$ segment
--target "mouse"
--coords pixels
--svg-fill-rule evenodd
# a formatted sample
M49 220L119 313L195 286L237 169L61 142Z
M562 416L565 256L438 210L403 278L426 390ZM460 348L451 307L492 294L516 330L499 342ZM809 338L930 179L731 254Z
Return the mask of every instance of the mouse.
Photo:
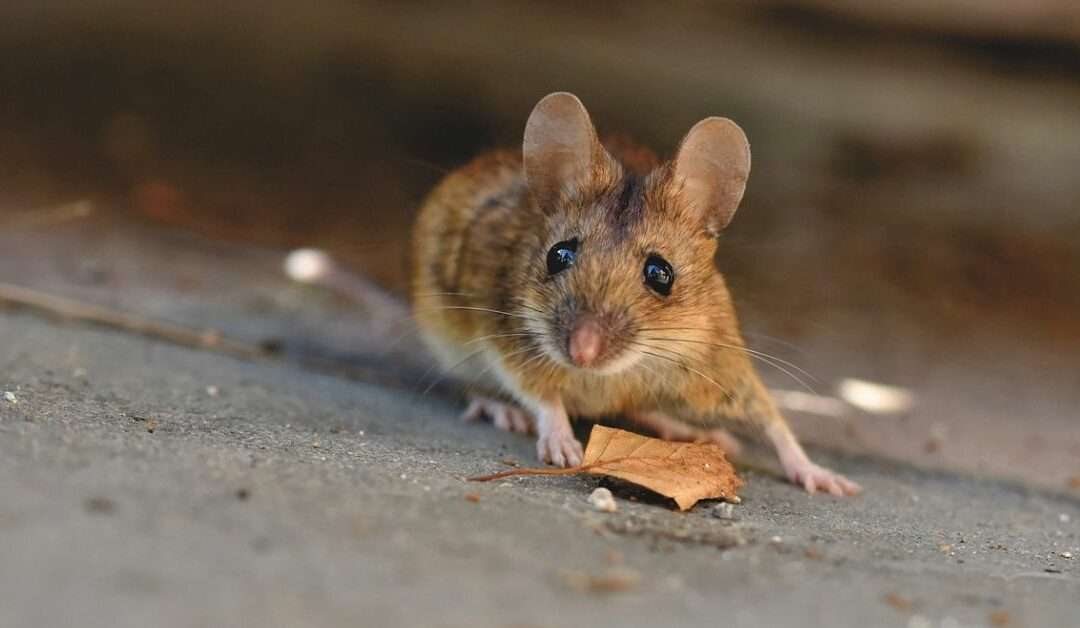
M682 139L669 162L621 137L602 142L582 101L570 92L555 92L539 100L526 121L521 149L489 151L446 175L424 199L412 232L412 309L421 336L443 370L466 384L471 395L463 419L487 418L502 429L535 434L537 455L543 462L562 467L579 466L584 453L569 420L620 415L669 439L710 441L733 447L727 426L752 435L772 447L787 478L807 491L851 496L861 491L858 483L811 461L758 375L742 335L730 291L715 261L719 235L734 218L749 179L751 160L748 138L736 122L713 116L696 123Z

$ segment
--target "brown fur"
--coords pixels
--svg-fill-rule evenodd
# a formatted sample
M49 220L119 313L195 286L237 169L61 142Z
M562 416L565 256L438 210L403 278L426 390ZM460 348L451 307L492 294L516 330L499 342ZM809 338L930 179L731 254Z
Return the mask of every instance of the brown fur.
M746 356L729 292L713 261L717 245L673 182L671 163L658 166L652 154L620 138L608 151L632 163L613 158L600 159L578 189L564 191L555 208L541 210L528 192L518 152L498 151L480 157L446 177L426 199L414 231L414 301L417 321L442 357L445 367L481 388L545 398L560 394L571 416L597 416L658 410L695 426L710 427L732 419L760 428L781 419ZM609 333L605 359L627 351L649 352L638 363L612 376L572 367L549 357L542 349L564 350L569 320L582 310L597 314ZM677 275L674 290L666 299L653 293L642 282L642 267L649 254L659 254L671 263ZM548 277L545 259L552 244L574 237L580 240L576 265L558 276ZM529 333L527 324L540 332L532 335L498 336Z

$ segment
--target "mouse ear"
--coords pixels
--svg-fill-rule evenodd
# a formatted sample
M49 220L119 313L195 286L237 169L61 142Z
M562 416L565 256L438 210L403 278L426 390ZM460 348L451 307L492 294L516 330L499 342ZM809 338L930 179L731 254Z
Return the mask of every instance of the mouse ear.
M553 208L564 191L578 188L594 171L595 166L603 159L604 153L588 113L580 100L569 92L555 92L538 101L528 119L524 133L523 150L525 178L540 208L545 211Z
M744 193L750 170L750 153L748 141L742 129L728 118L711 117L698 122L682 140L673 165L673 180L680 195L693 210L699 214L707 231L715 235L725 228L734 215Z

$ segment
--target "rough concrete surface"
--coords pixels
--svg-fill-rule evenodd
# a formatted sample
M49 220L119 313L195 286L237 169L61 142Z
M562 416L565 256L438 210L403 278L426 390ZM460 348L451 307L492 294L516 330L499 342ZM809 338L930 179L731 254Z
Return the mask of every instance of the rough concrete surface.
M592 477L530 477L476 485L465 478L505 468L504 460L533 464L531 439L456 421L457 401L413 387L381 386L310 371L288 360L247 361L172 345L114 330L54 320L32 311L0 309L0 626L651 626L1071 626L1080 622L1080 500L1066 491L1049 491L1026 482L921 468L884 457L816 448L811 453L863 484L866 494L849 500L807 495L758 467L744 468L743 502L730 508L706 501L685 514L643 491ZM218 277L187 291L129 281L107 263L96 295L115 294L118 305L255 339L267 335L329 337L342 304L277 280L270 251L215 259ZM64 254L53 248L50 262L29 263L19 274L26 284L56 287ZM598 484L613 488L620 509L612 515L593 511L586 498ZM230 291L217 285L249 263L265 273Z

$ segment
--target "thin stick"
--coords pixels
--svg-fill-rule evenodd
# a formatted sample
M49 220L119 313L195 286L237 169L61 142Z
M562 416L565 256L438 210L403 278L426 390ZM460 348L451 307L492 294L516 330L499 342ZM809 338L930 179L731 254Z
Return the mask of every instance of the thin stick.
M648 457L634 457L628 456L606 460L601 460L588 464L563 469L541 468L527 468L513 469L485 476L469 477L467 481L484 482L515 476L554 476L573 475L590 471L595 468L620 463L629 460L662 460L662 458Z
M486 482L513 476L553 476L574 475L583 472L586 467L590 467L595 465L586 465L575 467L558 469L548 468L533 468L513 469L489 475L467 478L468 481L479 482Z
M202 349L210 349L239 357L250 358L264 357L269 353L260 347L223 337L218 331L210 329L194 329L167 322L157 321L133 314L102 307L12 284L0 282L0 303L37 310L54 316L102 325L153 338L161 339L180 345Z
M61 318L99 325L190 348L213 351L245 360L269 360L295 363L305 368L367 382L380 383L401 387L406 385L402 379L376 369L350 366L335 360L315 357L303 357L286 360L275 352L256 345L224 337L218 331L211 329L195 329L79 301L0 281L0 305L20 307Z

